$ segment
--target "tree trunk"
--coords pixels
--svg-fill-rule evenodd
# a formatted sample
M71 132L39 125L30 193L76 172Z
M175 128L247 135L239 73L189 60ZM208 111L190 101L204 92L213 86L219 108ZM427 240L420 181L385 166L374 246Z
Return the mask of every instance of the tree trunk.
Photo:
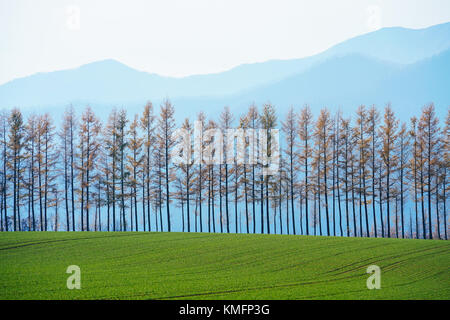
M227 233L230 233L229 226L229 217L228 198L228 166L229 165L225 164L225 201L226 221Z
M270 233L270 226L269 209L269 192L268 194L269 189L268 184L269 186L269 176L267 176L266 179L266 212L266 216L267 222L266 220L267 226L267 231L269 235Z

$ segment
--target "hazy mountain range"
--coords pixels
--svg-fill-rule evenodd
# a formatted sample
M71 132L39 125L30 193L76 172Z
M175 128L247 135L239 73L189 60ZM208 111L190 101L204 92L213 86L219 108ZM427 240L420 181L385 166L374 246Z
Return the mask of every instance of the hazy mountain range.
M381 107L390 101L399 115L405 118L417 113L424 104L433 101L439 113L445 114L450 102L450 22L423 29L386 28L347 40L319 54L307 58L288 60L275 60L259 63L242 65L221 73L174 78L135 70L115 60L106 60L87 64L75 69L36 74L11 81L0 86L0 108L18 107L31 109L50 110L59 114L70 102L78 108L88 104L101 110L114 106L127 108L131 112L138 112L148 99L157 104L168 96L176 106L177 117L192 115L201 110L214 114L225 105L241 110L253 102L259 105L269 100L283 113L291 105L298 107L306 103L310 104L314 110L326 106L332 109L353 110L360 104L376 104Z

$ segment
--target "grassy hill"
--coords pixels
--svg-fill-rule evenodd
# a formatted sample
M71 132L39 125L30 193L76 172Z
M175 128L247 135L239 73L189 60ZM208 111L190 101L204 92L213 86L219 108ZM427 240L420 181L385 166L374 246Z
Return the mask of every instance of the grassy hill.
M446 241L289 236L278 235L210 234L202 233L63 233L0 233L0 299L450 299L450 242ZM381 290L368 290L366 286L366 267L374 263L381 268ZM78 265L81 269L81 290L69 290L66 286L67 277L66 270L69 265Z

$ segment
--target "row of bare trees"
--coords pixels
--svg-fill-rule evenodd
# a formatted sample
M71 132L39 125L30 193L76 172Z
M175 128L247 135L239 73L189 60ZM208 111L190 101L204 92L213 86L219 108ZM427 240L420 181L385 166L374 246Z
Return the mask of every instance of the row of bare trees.
M425 106L419 118L414 117L407 123L399 122L389 104L381 115L375 106L360 106L353 117L345 117L339 112L333 115L326 109L321 109L316 120L307 105L297 111L291 107L279 124L274 106L269 103L264 104L261 111L254 105L236 119L227 106L216 120L207 118L203 112L197 115L201 130L196 132L190 119L185 119L181 126L191 134L200 134L202 143L196 150L204 161L175 164L171 161L172 150L177 142L174 137L175 128L174 107L167 99L155 115L151 102L147 103L142 113L129 120L125 110L112 110L104 125L89 106L78 119L72 107L67 108L60 127L56 128L49 114L31 115L25 120L19 108L0 113L0 227L2 231L45 231L49 230L82 231L170 231L174 229L189 232L232 232L346 236L432 238L447 239L448 228L446 206L448 191L447 172L450 162L450 109L441 128L433 104ZM281 131L281 156L279 173L264 175L265 163L250 161L214 164L202 155L212 145L212 138L203 136L208 129L220 129L226 141L227 130L234 127L244 130L262 129L268 133L279 127ZM224 146L223 157L236 152ZM244 145L248 159L250 142L245 138Z

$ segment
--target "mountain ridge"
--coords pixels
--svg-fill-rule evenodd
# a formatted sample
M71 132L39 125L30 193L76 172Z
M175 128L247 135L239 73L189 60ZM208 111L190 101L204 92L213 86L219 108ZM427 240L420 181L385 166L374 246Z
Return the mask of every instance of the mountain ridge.
M279 84L296 77L306 89L306 83L316 81L318 77L335 78L341 73L347 74L346 68L357 74L355 68L356 64L361 62L358 57L363 57L374 65L365 64L365 68L375 75L379 72L375 66L382 68L406 68L437 56L450 48L450 22L421 29L410 29L399 27L385 28L349 39L333 46L321 53L306 58L285 60L270 60L266 62L241 65L224 72L204 75L195 75L179 78L167 77L134 69L114 59L106 59L86 64L76 68L36 74L11 81L0 86L0 108L23 107L44 107L48 108L67 105L71 103L98 105L118 105L143 104L148 100L158 100L168 97L176 101L187 101L187 107L199 101L203 104L228 101L228 104L237 104L241 98L252 93L254 100L262 101L265 93L271 92L275 95L285 92L289 86L294 90L294 84L282 88ZM304 103L314 100L327 102L324 95L336 89L329 81L327 86L318 89L310 87L312 96L304 96ZM364 82L354 82L356 92L368 91L363 88ZM354 101L362 96L349 91L353 98L345 101ZM299 98L289 94L285 97L296 97L288 103L299 103ZM449 62L443 60L441 68L448 68ZM365 102L374 96L362 97ZM325 70L324 65L336 69ZM336 64L339 60L342 64L341 68ZM440 67L433 67L436 73ZM335 103L345 103L344 99ZM278 87L279 93L273 90ZM409 79L399 77L404 81ZM442 90L441 86L434 84Z

